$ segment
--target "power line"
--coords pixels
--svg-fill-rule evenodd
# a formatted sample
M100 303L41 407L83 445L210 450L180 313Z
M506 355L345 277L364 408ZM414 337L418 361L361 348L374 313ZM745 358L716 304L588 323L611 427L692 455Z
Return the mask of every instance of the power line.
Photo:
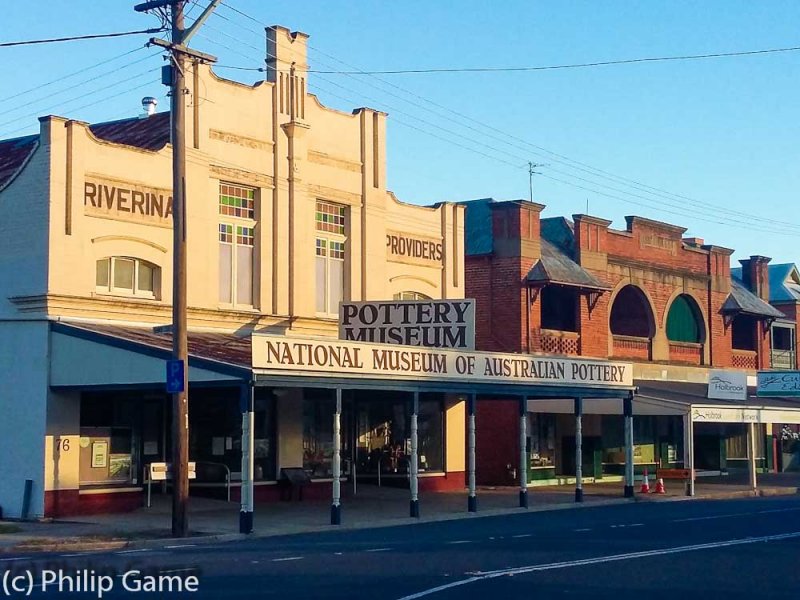
M787 47L746 51L691 55L656 57L650 57L554 65L515 67L463 67L441 68L402 69L390 70L327 70L309 69L307 73L322 74L357 75L429 74L444 73L515 72L526 72L583 68L651 62L680 61L747 56L800 51L800 47ZM255 68L236 66L224 66L223 68L243 70L263 71L263 68Z
M143 30L97 34L42 39L10 42L0 42L0 47L13 47L17 46L41 44L95 39L120 37L124 36L142 34L150 34L163 32L165 28L154 28Z
M618 176L611 174L607 174L604 178L602 174L607 172L585 165L589 170L577 167L567 163L584 164L558 154L534 145L527 141L515 137L488 126L469 117L445 107L394 84L373 76L373 78L385 84L398 89L405 93L416 97L428 103L438 107L467 120L475 122L483 127L520 141L529 146L539 148L548 153L562 158L568 162L560 161L569 168L585 171L593 177L599 177L613 180L621 180L622 184L631 187L640 186L648 189L638 190L651 195L663 195L686 199L696 203L709 205L713 208L714 214L719 219L719 211L721 207L715 206L708 203L703 203L690 198L664 191L662 194L658 194L647 190L658 190L660 189ZM653 206L654 205L620 198L616 196L574 184L552 177L547 178L571 185L578 188L595 192L608 197L617 199L622 201L639 205L648 205L664 212L697 218L697 206L691 207L682 206L677 206L673 203L667 203L668 206L676 207L680 212L666 210L660 205ZM740 225L745 224L752 227L751 221L754 220L769 223L773 223L783 228L798 226L783 222L747 214L737 211L733 211L726 209L729 214L735 213L740 214L749 220L745 221L729 217L722 217L730 223L721 222L720 220L699 219L723 225ZM599 185L613 191L635 197L652 203L655 199L635 194L629 191L616 188L583 178L575 176L574 174L556 170L557 172L592 185ZM435 137L482 155L487 156L485 153L478 151L472 146L468 147L437 135L433 135ZM337 62L353 68L352 66L316 48L309 46L310 49L329 57ZM469 141L474 144L474 140L436 125L433 126L451 135L455 135ZM492 151L501 153L518 159L521 157L512 154L484 144L479 144ZM260 22L239 10L234 8L223 2L224 6L246 17L250 20L260 24ZM456 121L451 118L449 120L455 122L460 126L465 127L485 136L486 134L472 127ZM766 229L762 228L761 231L777 232L788 236L788 233L785 229L779 231L774 229ZM319 78L341 88L352 92L355 91L323 78ZM489 157L516 168L518 166L490 155ZM418 106L417 104L394 94L390 94L405 102ZM422 132L431 135L430 131L411 126L406 123L401 124L409 126ZM407 115L414 119L430 125L432 124L412 115ZM329 72L331 73L348 74L349 72L339 70ZM260 36L264 34L246 27L243 27ZM515 148L515 145L508 142L502 138L503 143ZM342 98L349 102L353 101L336 94L331 94L337 97ZM263 50L250 45L248 46L262 53ZM263 71L263 68L251 68L255 71ZM420 107L429 112L436 113L428 108ZM314 86L319 89L331 93L318 86ZM366 72L358 71L362 74L370 74ZM393 122L401 122L393 118ZM237 42L244 43L237 38ZM379 90L385 93L390 93L383 90ZM408 114L402 111L401 114ZM615 181L615 183L620 183L620 181ZM313 71L318 73L321 71ZM624 183L627 181L632 183ZM707 211L710 209L702 209ZM249 70L249 68L242 68Z
M0 104L15 99L33 92L53 85L64 81L78 75L104 65L115 61L131 54L144 50L146 47L144 45L136 48L100 62L94 64L45 83L37 85L7 97L0 99Z

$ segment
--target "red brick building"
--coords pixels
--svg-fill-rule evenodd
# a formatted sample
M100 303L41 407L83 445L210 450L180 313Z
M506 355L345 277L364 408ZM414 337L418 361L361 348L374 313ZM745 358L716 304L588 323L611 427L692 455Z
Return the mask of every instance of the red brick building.
M698 238L683 238L686 228L629 215L625 230L610 229L611 221L588 215L542 218L543 205L525 201L466 201L466 297L476 298L476 344L479 349L510 352L558 354L628 360L634 362L634 376L640 379L707 383L709 367L753 371L770 367L770 323L784 315L769 305L769 257L754 256L742 262L740 277L731 277L730 257L734 250L709 244ZM510 483L520 443L504 433L519 417L516 403L488 404L478 408L478 442L495 448L478 467L479 478L485 483ZM651 463L664 463L672 451L661 453L662 439L680 441L674 425L656 419L642 437L653 437ZM570 435L566 420L557 436L542 426L553 456L555 477L569 474L568 443L561 452L558 439ZM613 427L598 417L587 422L590 437L595 432L601 463L612 463L603 426ZM530 423L534 432L539 424Z

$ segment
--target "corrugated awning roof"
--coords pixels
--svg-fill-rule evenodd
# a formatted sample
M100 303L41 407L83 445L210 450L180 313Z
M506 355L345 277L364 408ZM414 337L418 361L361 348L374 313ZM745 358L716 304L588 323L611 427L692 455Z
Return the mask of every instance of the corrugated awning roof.
M202 361L217 363L222 367L232 367L236 369L250 371L252 362L251 343L250 336L243 337L230 333L190 332L188 334L188 346L190 362L193 358ZM152 328L88 323L68 323L60 322L53 324L54 329L60 329L66 333L81 334L90 334L100 341L120 340L136 346L153 350L163 351L166 357L172 350L172 333L155 333Z
M730 294L722 306L721 312L729 314L741 314L748 315L765 319L772 319L785 318L784 314L764 301L747 289L741 281L734 277L731 280L732 285Z
M555 284L595 290L610 290L611 288L600 281L575 262L560 248L542 237L541 242L541 258L536 261L528 273L526 279L530 284Z
M739 401L733 400L709 399L707 395L708 385L703 383L645 380L635 380L634 384L638 386L638 392L637 397L645 397L683 404L688 408L693 405L710 405L727 408L758 408L791 409L800 410L800 399L777 397L756 397L754 388L748 388L748 399Z

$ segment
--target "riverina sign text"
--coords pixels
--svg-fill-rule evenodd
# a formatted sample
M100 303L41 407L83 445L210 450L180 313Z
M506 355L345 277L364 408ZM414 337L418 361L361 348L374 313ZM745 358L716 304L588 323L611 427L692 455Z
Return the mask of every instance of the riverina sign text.
M481 352L467 352L441 349L365 344L343 341L294 338L257 334L252 335L252 366L255 371L316 373L321 376L349 376L406 378L430 381L469 381L485 383L540 383L550 385L588 385L626 387L632 386L632 366L626 363Z
M172 208L172 198L171 191L146 187L137 184L88 178L84 183L84 210L87 215L132 222L171 226Z

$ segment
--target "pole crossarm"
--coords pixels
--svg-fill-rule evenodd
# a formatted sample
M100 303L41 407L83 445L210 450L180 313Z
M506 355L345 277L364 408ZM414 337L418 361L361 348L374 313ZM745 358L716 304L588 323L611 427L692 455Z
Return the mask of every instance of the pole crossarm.
M183 44L177 44L158 38L151 38L147 44L159 46L174 52L177 52L193 58L208 62L216 62L218 57L202 52L198 51L188 47Z

